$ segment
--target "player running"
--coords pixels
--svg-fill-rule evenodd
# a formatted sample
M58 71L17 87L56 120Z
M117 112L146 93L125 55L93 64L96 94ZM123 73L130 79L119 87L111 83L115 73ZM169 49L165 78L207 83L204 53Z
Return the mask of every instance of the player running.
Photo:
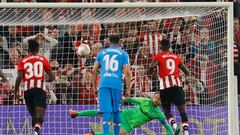
M152 120L157 119L163 124L167 131L168 135L173 135L174 133L170 125L168 124L166 119L164 115L160 110L159 108L160 102L160 95L158 91L153 97L152 99L146 98L130 98L126 100L127 101L125 102L137 104L134 108L126 109L121 110L120 113L121 124L120 135L126 135L135 128L139 127L139 126L143 125ZM69 111L71 117L74 118L78 116L90 116L92 117L96 116L100 116L101 114L95 110L88 110L77 112L71 109ZM101 132L95 132L94 135L103 135L103 133ZM109 135L114 135L111 131ZM179 133L177 131L176 135Z
M54 80L54 76L52 72L52 70L48 61L44 56L38 55L39 47L39 43L34 40L29 40L28 43L28 47L29 55L21 59L18 64L18 74L16 79L15 88L15 94L17 98L19 97L18 92L19 87L23 79L24 87L24 98L29 112L32 118L32 125L34 129L33 135L39 135L40 133L40 129L42 126L44 118L46 106L46 94L44 90L45 86L44 82L45 78L44 75L44 71L47 73L49 81L53 81Z
M111 45L111 46L105 49L98 53L96 60L93 67L92 74L92 78L93 88L96 92L97 88L97 85L96 87L97 81L97 73L99 68L101 68L100 71L100 79L98 95L99 104L100 108L99 112L103 113L103 127L104 135L108 135L109 134L110 122L111 114L113 114L114 130L114 134L119 135L120 131L120 123L121 123L120 119L119 108L121 100L123 86L122 77L122 73L124 73L127 86L126 96L128 97L130 96L131 78L131 73L129 63L129 57L127 53L121 49L119 45L120 37L117 35L111 35L109 38Z
M174 130L177 130L178 126L172 114L171 113L171 103L174 103L177 107L181 117L182 123L183 133L184 135L188 135L189 134L188 129L188 119L185 108L185 98L183 89L181 83L180 79L179 68L184 72L187 77L189 74L189 72L179 56L169 51L170 45L169 41L167 39L163 39L160 43L161 43L161 48L162 52L154 56L153 61L151 64L149 69L149 73L153 72L154 68L159 67L158 73L159 77L159 83L162 107L165 115L168 120L168 121L172 126Z

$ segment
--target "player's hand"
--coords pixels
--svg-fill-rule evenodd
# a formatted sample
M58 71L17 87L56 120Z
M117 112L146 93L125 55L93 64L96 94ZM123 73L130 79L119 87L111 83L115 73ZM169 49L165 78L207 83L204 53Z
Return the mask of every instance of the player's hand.
M126 100L130 98L131 93L130 90L128 90L125 92L125 96Z

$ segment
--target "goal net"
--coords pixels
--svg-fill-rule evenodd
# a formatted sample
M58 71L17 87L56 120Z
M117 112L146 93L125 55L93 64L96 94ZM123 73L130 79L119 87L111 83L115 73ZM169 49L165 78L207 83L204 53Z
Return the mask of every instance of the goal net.
M30 4L27 9L24 5L0 5L0 64L3 71L13 86L17 75L16 65L21 58L27 55L27 43L29 39L35 39L39 42L41 46L39 54L43 55L49 59L51 65L56 78L55 83L46 83L46 87L48 100L48 105L43 127L41 130L43 135L69 135L84 134L92 131L101 131L100 121L100 117L78 117L75 119L71 119L68 114L68 109L82 110L97 109L97 103L91 82L91 70L96 56L99 51L109 46L109 35L117 33L121 35L121 42L122 48L128 52L132 69L132 97L150 97L161 87L157 76L146 74L148 67L151 62L154 55L160 52L160 41L163 39L169 39L171 44L171 50L180 56L191 73L190 81L186 82L185 76L182 74L182 80L185 92L187 104L186 108L189 119L190 135L224 135L229 134L229 121L230 115L229 102L236 102L232 99L228 100L228 97L232 97L228 93L230 87L231 81L228 75L232 75L232 58L229 58L233 46L230 41L228 34L231 29L228 23L228 11L228 7L221 6L209 7L207 5L199 7L181 3L179 6L175 3L175 7L165 3L159 4L136 3L136 4L123 3L121 4L111 4L107 7L102 4L85 5L77 4L58 4L44 4L40 5ZM0 85L0 135L30 135L32 131L31 123L31 119L24 104L22 87L20 90L21 100L16 100L13 95L12 91L6 88L6 84L2 82ZM145 135L153 135L166 134L165 130L158 120L154 120L132 131L130 134ZM84 58L77 57L76 48L83 43L89 45L91 49L91 55ZM180 121L179 114L174 106L171 111L179 123ZM232 116L233 120L238 116ZM122 108L127 108L123 104Z

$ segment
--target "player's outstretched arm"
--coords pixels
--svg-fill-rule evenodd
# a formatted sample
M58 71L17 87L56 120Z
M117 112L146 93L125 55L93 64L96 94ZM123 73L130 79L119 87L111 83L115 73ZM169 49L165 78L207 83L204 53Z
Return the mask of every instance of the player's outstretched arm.
M165 115L160 111L156 113L159 113L157 114L159 118L160 121L167 131L168 135L177 135L179 134L174 134L174 132L172 128L167 121Z
M94 110L88 110L80 111L78 112L72 109L69 110L69 115L73 118L77 117L78 116L87 116L91 117L100 116L100 112L99 114L98 111Z

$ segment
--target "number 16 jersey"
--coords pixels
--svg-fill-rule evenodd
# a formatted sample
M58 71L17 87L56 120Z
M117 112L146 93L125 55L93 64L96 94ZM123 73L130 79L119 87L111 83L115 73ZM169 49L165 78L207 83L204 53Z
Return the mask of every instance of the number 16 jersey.
M181 84L179 69L179 65L183 64L183 63L180 57L177 55L171 52L161 52L153 57L154 62L155 61L158 61L158 65L159 69L158 71L160 83L160 90L167 88L173 87L175 86L179 86L180 88Z
M29 55L21 59L18 64L18 71L23 71L23 77L24 89L25 91L30 89L33 88L40 88L44 90L45 90L45 86L44 82L45 76L45 71L50 70L51 70L51 67L47 59L43 56L38 55L34 54L36 55Z
M127 52L116 46L111 46L107 48L98 53L96 60L100 65L100 77L99 88L104 88L102 87L117 89L122 90L123 86L122 77L123 67L128 64L129 64L129 57L127 53Z

